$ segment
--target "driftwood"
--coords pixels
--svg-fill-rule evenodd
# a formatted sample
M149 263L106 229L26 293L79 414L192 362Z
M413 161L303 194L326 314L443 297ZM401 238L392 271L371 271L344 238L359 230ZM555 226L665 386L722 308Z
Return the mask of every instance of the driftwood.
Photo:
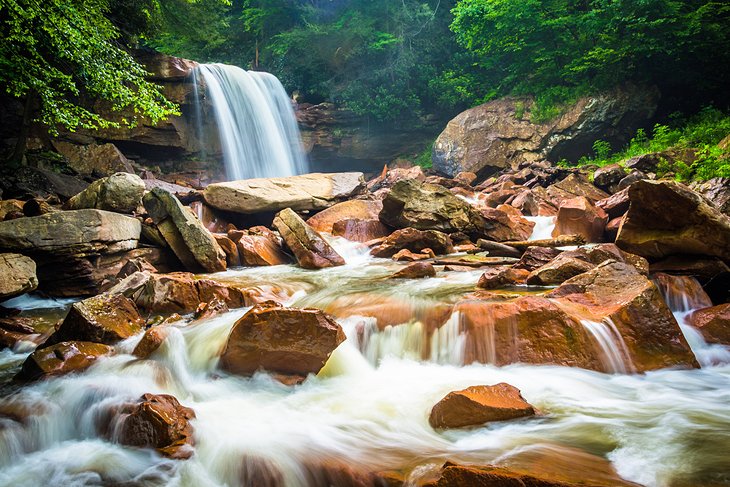
M576 246L585 244L585 239L580 235L561 235L555 238L538 240L526 241L504 242L505 245L523 250L531 246L546 247Z
M519 258L523 252L512 246L497 242L483 239L477 239L477 246L488 252L490 256L501 257L514 257Z

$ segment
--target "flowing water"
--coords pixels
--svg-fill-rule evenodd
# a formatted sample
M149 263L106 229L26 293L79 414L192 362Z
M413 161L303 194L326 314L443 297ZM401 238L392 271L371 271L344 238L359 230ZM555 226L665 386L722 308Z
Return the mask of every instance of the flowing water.
M609 374L558 366L463 364L464 337L459 312L442 317L435 310L474 289L480 271L439 273L435 278L418 280L387 279L400 265L389 260L369 258L364 247L334 238L335 247L346 256L347 265L313 272L290 266L234 269L214 276L218 280L278 288L289 304L350 311L351 316L338 319L349 338L336 350L321 373L292 388L282 385L263 372L249 378L228 375L216 366L231 327L247 310L235 310L202 322L176 324L165 343L146 361L128 355L140 337L134 337L119 345L119 355L102 359L85 373L45 381L18 389L7 387L0 411L28 411L20 422L0 414L0 485L256 486L262 475L277 479L278 485L299 486L311 483L311 466L323 462L340 462L372 471L392 469L407 471L413 480L449 460L482 464L513 462L531 452L550 451L575 471L591 472L571 455L575 448L608 459L622 477L644 485L662 487L730 485L727 451L730 446L730 366L710 364L699 370L662 370L641 374ZM124 447L100 436L97 427L109 409L145 393L168 393L195 410L195 455L188 461L167 460L148 450ZM427 424L430 408L448 392L476 384L512 383L541 412L537 418L489 424L475 429L436 431ZM620 370L621 349L608 353L616 338L609 322L594 325L597 340L605 339L608 359ZM0 353L0 362L18 364L27 354L8 352ZM379 311L367 317L357 314L367 309ZM434 321L446 323L434 331Z
M278 79L270 73L249 71L233 66L221 64L204 64L199 66L194 74L196 81L202 79L205 86L204 91L213 106L228 179L233 180L256 178L291 176L307 172L307 160L304 152L298 127L290 99ZM198 106L195 110L198 120L202 119L203 110ZM196 82L197 98L200 104L201 96Z

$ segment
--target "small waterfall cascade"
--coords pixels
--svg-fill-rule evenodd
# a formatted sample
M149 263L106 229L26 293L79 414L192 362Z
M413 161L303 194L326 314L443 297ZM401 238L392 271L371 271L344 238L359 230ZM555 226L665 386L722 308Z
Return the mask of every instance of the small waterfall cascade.
M200 121L203 113L200 107L202 91L210 99L215 115L228 180L236 180L254 178L291 176L307 172L307 162L291 102L279 80L272 73L247 71L235 66L220 64L202 64L193 73L197 95L196 115ZM200 79L205 84L205 90L196 88Z
M532 233L528 240L539 240L552 238L552 233L555 227L556 220L556 216L526 216L525 219L535 223Z
M700 331L689 323L688 317L696 310L712 306L712 302L696 278L689 276L676 276L660 273L654 276L653 280L664 297L667 304L674 315L687 341L701 366L706 367L719 364L730 363L730 347L717 344L708 344L705 340Z
M610 373L629 373L635 371L628 349L618 329L613 321L609 318L605 318L603 321L581 320L581 323L584 327L591 335L601 351L600 357L605 370Z

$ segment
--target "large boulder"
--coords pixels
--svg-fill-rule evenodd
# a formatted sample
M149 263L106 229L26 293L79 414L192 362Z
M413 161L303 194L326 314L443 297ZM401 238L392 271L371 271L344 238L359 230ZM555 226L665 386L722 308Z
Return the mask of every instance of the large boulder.
M630 202L630 207L618 232L616 244L626 251L651 259L657 259L674 254L692 254L717 257L730 262L730 217L723 214L700 195L681 184L671 181L653 181L643 180L632 184L628 191Z
M494 208L484 208L479 212L485 221L485 230L482 235L488 239L498 242L513 241L522 241L526 240L531 236L535 223L524 218L519 210L509 205L502 204Z
M545 191L545 196L558 208L563 205L566 201L579 197L583 197L595 204L596 202L609 197L609 194L594 186L587 178L582 175L573 173L561 180L549 186Z
M316 269L344 265L345 261L324 239L320 234L313 229L292 210L288 208L278 213L274 219L273 226L277 229L288 248L292 251L301 267L309 269Z
M688 318L688 323L699 329L706 341L712 343L730 344L730 303L726 303L720 305L698 310L692 313Z
M345 220L377 220L383 205L381 200L350 200L340 203L338 203L316 214L308 219L307 222L313 229L319 232L333 233L333 227L337 222Z
M704 182L694 183L693 188L714 204L720 211L726 215L730 216L730 178L721 178L717 177Z
M195 418L195 413L192 409L182 406L176 398L165 394L159 395L147 393L140 397L137 402L125 405L119 412L118 423L114 429L119 442L125 445L139 447L152 447L164 456L175 459L186 459L192 457L194 441L193 430L190 421Z
M236 232L229 232L229 238L233 237L232 239L237 247L241 265L248 266L266 266L288 264L291 262L291 257L285 254L279 241L272 236L266 235L252 235L240 234Z
M20 254L4 253L0 255L0 302L34 290L38 287L38 280L36 274L36 265L33 260Z
M140 237L141 225L137 219L116 213L93 209L56 212L34 217L21 218L0 223L0 248L11 251L55 257L119 252L136 248Z
M371 250L371 254L376 257L392 257L399 252L405 249L417 253L429 248L435 254L448 254L454 251L453 243L447 234L434 230L428 230L424 231L411 228L403 228L405 229L397 230L387 237L377 246Z
M226 256L212 235L192 213L182 205L176 197L168 192L159 188L155 188L146 194L143 199L144 205L159 230L169 245L183 264L192 272L218 272L226 270Z
M70 199L67 203L67 207L72 210L93 208L123 213L133 213L141 204L143 195L145 191L145 185L142 179L133 174L122 172L97 180L83 191Z
M579 235L583 237L586 242L598 242L602 241L608 220L608 215L599 207L595 206L585 197L580 196L575 198L564 201L559 208L554 229L551 236L556 237L562 235Z
M335 222L332 229L332 234L349 240L363 243L388 236L392 232L378 218L365 220L359 219L348 219Z
M86 145L82 145L66 141L56 140L53 143L54 148L68 160L69 166L81 175L90 175L95 174L103 176L108 176L117 172L134 173L131 163L114 144L109 143L99 144L93 143Z
M346 338L341 326L320 310L259 306L252 309L234 325L221 358L221 367L232 373L242 375L250 375L261 369L278 374L302 377L319 372L331 354Z
M432 156L434 170L453 178L458 172L467 171L485 176L508 167L515 167L522 162L530 162L546 159L553 161L564 159L575 161L592 152L592 144L599 139L607 140L617 147L626 142L638 128L650 121L657 107L658 91L626 86L612 91L581 98L560 116L542 123L532 123L530 119L535 101L529 98L501 98L467 110L450 121L434 143Z
M66 317L57 330L49 337L44 346L67 341L77 341L101 343L111 345L135 335L144 330L144 322L132 300L120 294L103 294L73 304Z
M277 212L286 208L297 210L314 210L327 208L338 202L349 198L361 192L365 187L363 174L358 172L346 173L316 173L280 178L263 178L217 183L207 186L203 194L208 204L221 210L247 214L266 212Z
M458 428L481 425L487 422L508 420L535 415L534 408L524 400L519 390L513 386L505 383L500 383L492 386L483 385L470 387L463 390L450 392L433 407L429 416L429 424L434 428Z
M420 230L436 230L447 233L462 232L472 235L482 235L488 226L481 214L464 201L442 186L426 183L413 179L405 179L397 182L383 200L383 208L380 214L380 220L387 225L396 228L412 228Z
M17 378L23 380L33 380L83 371L92 365L100 357L111 354L113 349L107 345L90 342L73 342L63 342L34 351L24 362Z

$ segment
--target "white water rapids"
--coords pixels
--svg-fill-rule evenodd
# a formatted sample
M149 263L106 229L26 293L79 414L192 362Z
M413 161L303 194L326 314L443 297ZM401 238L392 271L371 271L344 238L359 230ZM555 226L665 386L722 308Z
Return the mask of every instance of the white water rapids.
M417 334L410 335L406 326L378 332L373 318L352 317L339 320L349 337L335 352L321 373L292 388L280 384L263 372L251 378L231 376L217 369L217 358L235 321L247 310L239 309L200 323L178 326L150 360L141 360L124 353L98 361L87 373L44 381L17 389L7 388L0 410L25 405L32 413L26 423L0 419L0 486L86 486L109 485L170 486L220 486L253 485L250 470L263 462L280 473L282 486L307 485L307 466L327 458L374 470L420 466L437 467L447 460L484 464L507 461L513 455L540 448L577 448L609 459L622 477L644 485L662 487L721 485L730 482L727 454L730 439L730 366L710 364L699 370L660 370L641 375L605 374L570 367L515 365L501 367L479 364L460 366L458 316L454 316L432 339L432 361L421 361ZM348 266L311 272L290 266L231 270L213 277L254 285L268 283L283 288L294 306L314 306L330 303L344 295L396 297L411 303L416 314L472 289L481 271L442 273L435 278L419 280L383 280L398 267L391 260L371 259L356 244L336 245L347 256ZM172 394L195 411L195 455L187 461L169 461L148 450L124 447L100 438L94 426L106 407L134 399L147 392ZM496 423L469 430L436 431L427 424L430 408L449 391L479 384L494 384L500 382L512 383L542 414L536 418ZM3 370L20 363L26 355L5 351L0 354ZM139 335L118 346L121 351L132 351Z

